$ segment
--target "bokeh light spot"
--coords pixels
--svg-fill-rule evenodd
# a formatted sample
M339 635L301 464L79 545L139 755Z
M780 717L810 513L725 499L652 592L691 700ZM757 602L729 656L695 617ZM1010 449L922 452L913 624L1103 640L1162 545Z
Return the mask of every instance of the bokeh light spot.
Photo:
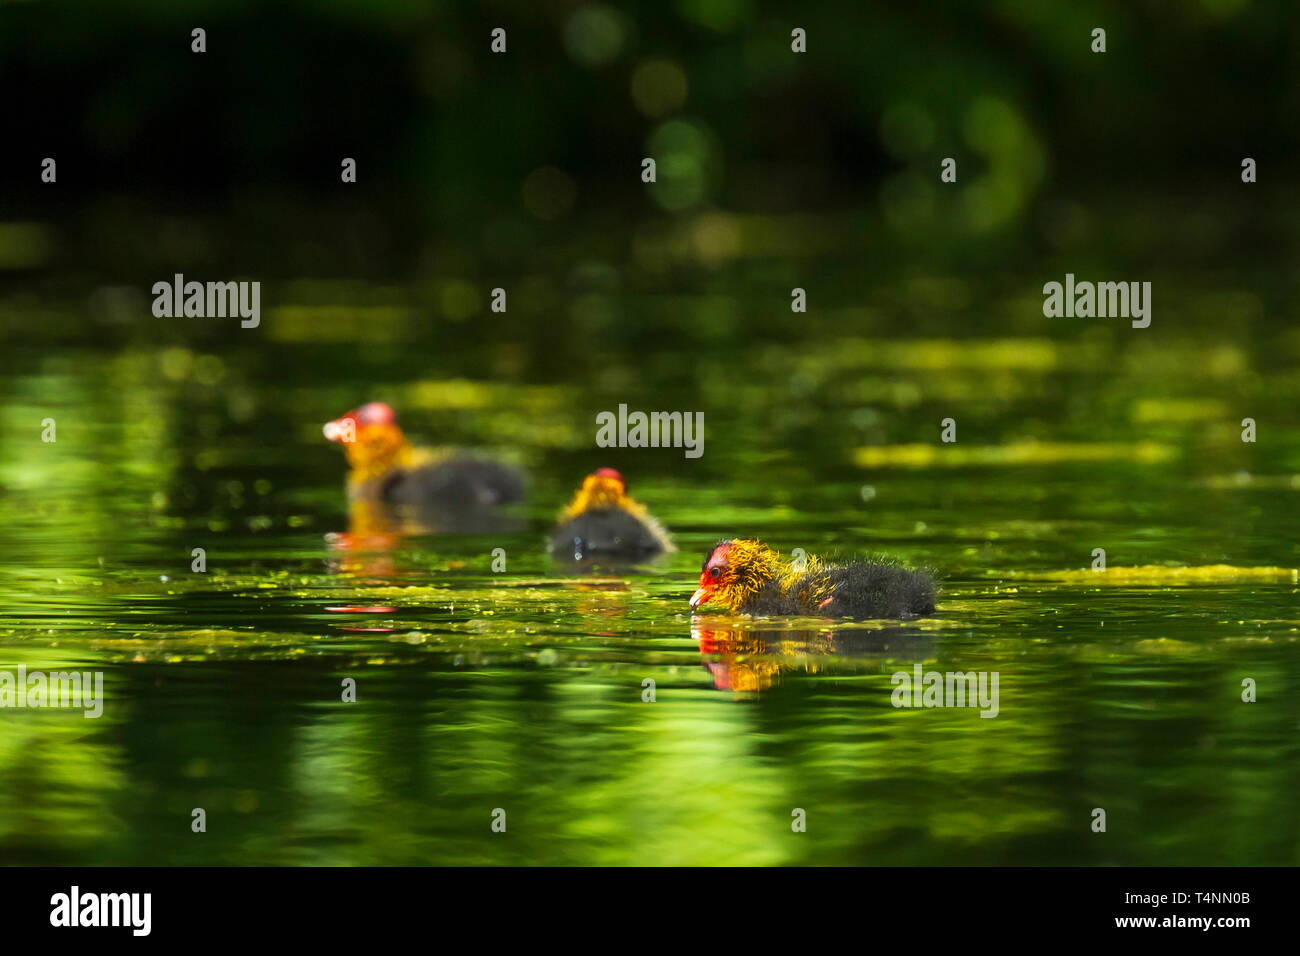
M617 57L623 46L626 32L620 14L611 8L597 4L588 4L577 9L566 22L563 33L564 45L570 56L576 61L587 66L602 66L611 62Z
M688 82L685 72L675 63L665 60L646 60L638 65L631 78L631 95L638 109L645 115L658 118L665 116L679 109L685 102L688 90Z

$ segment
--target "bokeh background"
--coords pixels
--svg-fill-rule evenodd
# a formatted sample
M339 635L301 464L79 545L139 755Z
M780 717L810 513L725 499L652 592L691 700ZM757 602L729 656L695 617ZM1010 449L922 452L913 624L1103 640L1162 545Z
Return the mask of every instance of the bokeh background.
M1300 468L1296 149L1300 13L1288 1L796 3L713 0L640 3L223 2L0 3L0 336L0 667L104 669L110 697L100 722L54 711L0 714L0 863L1297 863L1297 508ZM339 550L348 523L340 457L319 425L370 398L390 401L420 442L482 447L529 470L533 489L509 535L400 537L370 555ZM730 534L761 535L782 550L885 552L944 575L939 617L903 629L689 619L685 605L707 543ZM681 551L645 569L575 573L544 553L545 530L585 471L608 463L674 532ZM1002 715L892 709L889 675L918 661L935 670L1000 670ZM594 447L596 413L618 407L705 412L705 454ZM180 272L188 279L261 281L262 323L152 317L152 284ZM1042 283L1076 277L1153 283L1153 323L1043 317ZM358 678L361 703L337 703L341 677ZM510 809L509 838L487 829L493 807ZM216 821L202 837L188 830L196 806ZM790 833L790 808L809 810L809 833ZM1260 682L1260 703L1240 703L1242 678ZM1095 806L1109 808L1109 833L1088 830ZM507 548L509 574L490 573L492 548ZM938 443L944 417L957 419L958 444ZM341 158L357 159L358 183L340 183ZM492 28L507 29L508 53L489 52ZM942 158L957 159L958 183L939 182ZM57 185L39 181L43 157L57 159ZM493 287L508 290L507 313L487 309ZM808 313L791 313L791 288L807 289ZM210 571L190 573L190 549L202 546ZM791 28L807 30L808 53L791 53ZM658 183L640 181L644 156L658 160ZM1258 183L1241 182L1242 158L1258 161ZM207 53L190 52L192 28L207 30ZM1241 442L1242 418L1258 421L1259 441ZM39 441L44 418L57 420L58 443ZM1107 53L1090 52L1094 27L1107 30ZM640 701L645 677L659 682L655 705ZM1104 546L1112 572L1085 570Z

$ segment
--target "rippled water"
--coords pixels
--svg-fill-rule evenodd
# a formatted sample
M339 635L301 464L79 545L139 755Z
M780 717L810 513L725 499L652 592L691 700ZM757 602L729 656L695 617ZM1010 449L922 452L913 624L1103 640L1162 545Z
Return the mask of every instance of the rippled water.
M639 358L628 340L550 371L521 369L508 345L451 351L295 337L287 313L254 346L130 338L90 347L17 342L2 380L7 425L0 437L0 669L104 671L104 717L57 709L0 711L0 861L14 863L875 863L1292 864L1300 862L1297 792L1300 697L1297 597L1300 470L1296 339L1239 344L1227 331L1183 336L1158 323L1145 338L1112 328L1056 341L1017 332L966 341L842 331L732 352L666 347ZM470 536L354 534L343 497L341 456L320 438L320 423L370 397L392 401L414 438L491 448L528 469L534 486L509 531ZM719 536L760 536L780 551L883 553L939 570L944 584L935 618L910 622L757 621L688 612L701 557ZM545 532L583 473L609 463L673 533L680 551L643 567L575 570L545 554ZM618 406L705 411L706 453L695 463L670 450L595 450L594 413ZM921 670L999 673L999 711L894 708L892 674ZM957 419L958 443L939 443L939 421ZM1257 419L1261 441L1243 444L1240 419ZM39 441L45 417L57 419L57 442ZM1107 810L1107 833L1092 833L1093 808ZM1242 679L1256 681L1258 703L1242 703ZM1093 548L1105 548L1109 571L1092 572ZM207 573L189 569L195 547L206 549ZM202 807L208 831L191 833L191 810ZM356 679L357 701L340 700L343 679ZM791 832L795 808L806 810L807 832ZM490 829L495 809L507 812L506 833Z

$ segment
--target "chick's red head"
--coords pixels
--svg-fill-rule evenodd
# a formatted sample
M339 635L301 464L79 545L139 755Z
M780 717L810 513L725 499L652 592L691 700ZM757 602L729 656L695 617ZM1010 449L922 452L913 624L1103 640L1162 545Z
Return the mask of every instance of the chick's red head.
M639 513L642 509L626 495L627 485L621 473L612 468L602 467L587 476L571 502L561 514L561 520L566 520L589 511L609 509L621 509Z
M740 612L752 598L776 582L782 573L782 565L778 556L760 541L752 539L727 539L719 542L710 552L703 563L698 588L691 599L691 608L695 609L712 599L732 613Z
M352 468L365 471L381 471L389 466L407 446L405 438L396 421L396 415L391 406L382 402L371 402L349 412L337 419L323 425L323 433L326 438L342 445Z
M698 588L693 595L690 602L691 609L695 609L706 603L717 594L720 589L728 587L734 580L734 570L730 565L731 540L720 541L709 553L703 563Z
M346 444L357 440L360 433L373 427L384 426L396 426L396 416L391 406L382 402L371 402L349 412L337 419L326 423L323 427L324 436L329 440Z

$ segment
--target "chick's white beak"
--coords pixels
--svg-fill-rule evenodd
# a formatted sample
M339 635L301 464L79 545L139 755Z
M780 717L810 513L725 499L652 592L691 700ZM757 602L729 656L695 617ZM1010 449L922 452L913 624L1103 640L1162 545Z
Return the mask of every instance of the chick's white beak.
M693 595L689 604L693 610L697 608L709 599L709 593L703 588L699 588Z

